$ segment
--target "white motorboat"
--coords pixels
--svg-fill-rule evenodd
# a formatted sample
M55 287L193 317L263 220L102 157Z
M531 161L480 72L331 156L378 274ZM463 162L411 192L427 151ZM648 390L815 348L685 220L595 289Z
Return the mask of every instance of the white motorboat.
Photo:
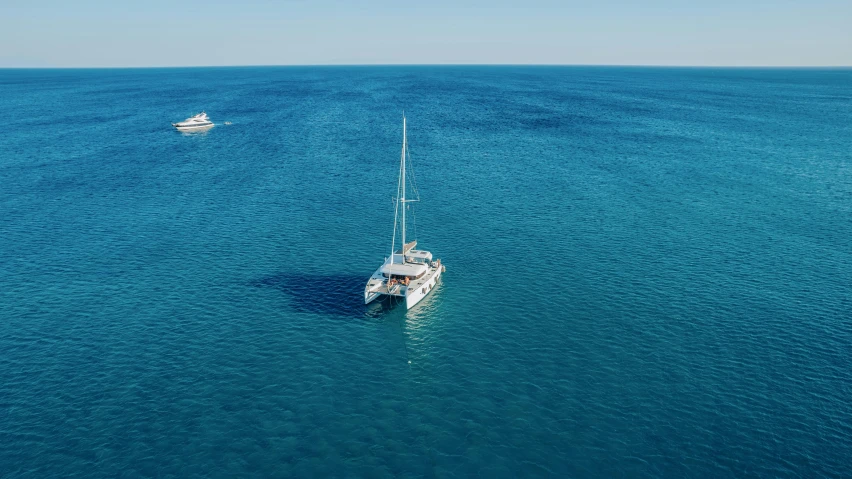
M181 122L171 124L181 131L199 130L209 128L215 125L209 119L204 111Z
M416 240L406 243L406 211L411 203L419 201L419 195L416 188L416 183L412 184L416 199L406 199L406 186L409 178L406 174L406 163L411 163L407 145L406 121L403 116L403 140L395 212L394 232L392 240L391 254L373 274L366 285L364 295L365 305L383 296L395 297L404 300L407 309L411 308L423 299L436 287L445 268L439 259L435 260L431 252L423 250L416 250ZM397 237L397 226L398 224L402 248L397 250L395 246Z

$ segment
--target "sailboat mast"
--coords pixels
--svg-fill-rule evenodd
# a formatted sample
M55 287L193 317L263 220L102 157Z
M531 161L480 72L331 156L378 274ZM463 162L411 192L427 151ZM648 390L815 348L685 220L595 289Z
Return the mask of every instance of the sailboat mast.
M405 202L406 182L405 158L406 152L406 121L404 116L403 118L403 143L401 157L401 205L402 209L401 224L402 255L402 262L405 263L405 238L406 226L405 222L406 216L406 206Z

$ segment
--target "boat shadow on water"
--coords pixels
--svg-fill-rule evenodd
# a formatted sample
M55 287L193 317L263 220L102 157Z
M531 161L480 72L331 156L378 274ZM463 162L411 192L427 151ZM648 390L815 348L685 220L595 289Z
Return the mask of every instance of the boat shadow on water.
M285 273L276 273L250 282L251 286L277 290L287 295L293 310L299 312L360 319L380 318L394 309L399 300L395 298L388 298L384 301L375 301L369 305L364 305L363 301L364 277L356 275L320 275ZM401 306L403 312L405 307Z

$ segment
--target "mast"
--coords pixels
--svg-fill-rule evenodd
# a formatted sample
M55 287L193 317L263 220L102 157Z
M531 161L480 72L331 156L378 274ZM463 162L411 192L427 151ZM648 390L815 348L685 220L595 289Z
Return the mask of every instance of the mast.
M406 202L405 198L406 186L405 156L406 150L406 123L405 116L403 116L403 141L401 157L401 197L400 201L402 209L401 224L402 261L402 263L405 263L405 238L406 226L405 222L406 216Z

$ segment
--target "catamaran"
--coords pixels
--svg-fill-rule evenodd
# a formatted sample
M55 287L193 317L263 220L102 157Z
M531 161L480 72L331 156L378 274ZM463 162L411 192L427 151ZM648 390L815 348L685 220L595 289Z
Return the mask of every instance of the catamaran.
M366 285L364 295L365 305L383 296L403 299L408 310L423 299L437 286L439 279L445 268L441 263L440 259L434 260L431 252L423 250L415 250L417 240L406 243L406 211L410 203L419 201L419 194L416 188L416 182L412 183L415 199L406 199L406 186L408 179L406 172L406 163L410 163L410 155L408 151L406 129L406 120L403 116L403 140L395 210L394 232L392 240L391 254L373 274ZM402 249L396 250L397 224L399 227Z

